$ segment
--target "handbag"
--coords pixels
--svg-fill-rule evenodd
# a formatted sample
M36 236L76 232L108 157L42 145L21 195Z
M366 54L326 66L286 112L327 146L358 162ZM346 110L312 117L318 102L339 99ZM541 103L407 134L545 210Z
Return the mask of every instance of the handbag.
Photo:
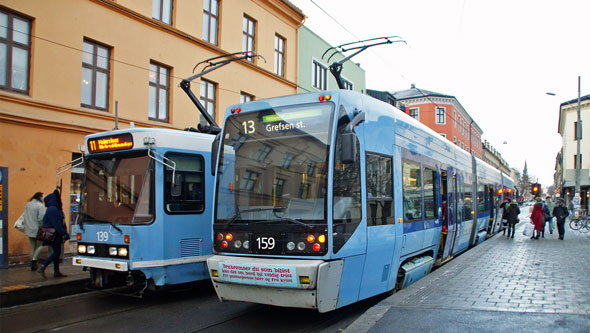
M14 225L14 228L22 232L26 231L25 230L24 225L24 212L17 220Z
M52 227L42 226L40 226L37 233L36 239L40 241L47 242L54 242L56 237L56 229Z

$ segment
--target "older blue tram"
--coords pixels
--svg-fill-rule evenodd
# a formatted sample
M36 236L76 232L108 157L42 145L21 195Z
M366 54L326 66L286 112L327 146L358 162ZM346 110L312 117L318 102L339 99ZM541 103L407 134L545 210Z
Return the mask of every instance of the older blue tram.
M494 219L497 190L508 180L484 162L473 157L419 122L390 105L353 91L339 90L280 97L231 106L227 111L222 132L218 135L217 170L214 193L213 244L214 255L206 260L219 300L237 300L282 306L311 308L326 312L378 294L407 286L427 274L435 264L441 264L485 239Z
M115 284L121 280L132 286L140 287L140 293L147 288L154 289L162 286L209 279L205 261L211 253L211 228L212 208L208 198L212 198L211 146L214 136L208 134L166 129L131 128L88 135L86 139L87 152L84 157L84 177L77 237L77 255L73 259L73 265L83 267L90 271L93 286L100 288Z

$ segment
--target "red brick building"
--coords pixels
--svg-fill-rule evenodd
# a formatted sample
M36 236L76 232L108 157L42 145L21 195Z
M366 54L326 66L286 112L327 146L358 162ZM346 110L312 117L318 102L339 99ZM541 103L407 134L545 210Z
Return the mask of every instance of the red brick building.
M371 90L367 90L368 94L374 97L389 103L403 110L408 114L426 125L463 149L480 158L482 157L482 143L481 138L483 131L459 102L456 97L426 90L412 85L410 89L391 92L386 92Z

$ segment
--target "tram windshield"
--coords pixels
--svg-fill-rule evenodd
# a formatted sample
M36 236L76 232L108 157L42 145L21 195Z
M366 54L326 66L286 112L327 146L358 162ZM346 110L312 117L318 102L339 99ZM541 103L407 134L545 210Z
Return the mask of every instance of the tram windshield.
M274 223L297 224L326 224L326 215L327 179L331 122L333 110L333 103L322 103L301 105L269 109L230 116L226 121L218 171L215 224L259 224Z
M108 154L100 156L89 156L86 161L84 187L81 205L80 222L85 223L99 222L106 223L137 224L144 224L153 221L154 216L153 181L154 166L152 161L145 151L139 155Z

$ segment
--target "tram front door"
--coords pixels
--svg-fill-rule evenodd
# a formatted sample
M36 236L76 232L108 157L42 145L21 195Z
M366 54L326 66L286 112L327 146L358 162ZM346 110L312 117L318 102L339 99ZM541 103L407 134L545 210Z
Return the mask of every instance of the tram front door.
M442 251L440 251L440 262L444 262L452 258L453 250L457 236L458 231L457 214L457 202L456 198L457 188L457 177L452 175L452 170L449 175L446 170L441 170L441 176L443 204L443 209L447 211L443 213L443 234L446 228L447 234L442 237L441 241L443 245ZM445 205L445 200L446 202L446 208Z

